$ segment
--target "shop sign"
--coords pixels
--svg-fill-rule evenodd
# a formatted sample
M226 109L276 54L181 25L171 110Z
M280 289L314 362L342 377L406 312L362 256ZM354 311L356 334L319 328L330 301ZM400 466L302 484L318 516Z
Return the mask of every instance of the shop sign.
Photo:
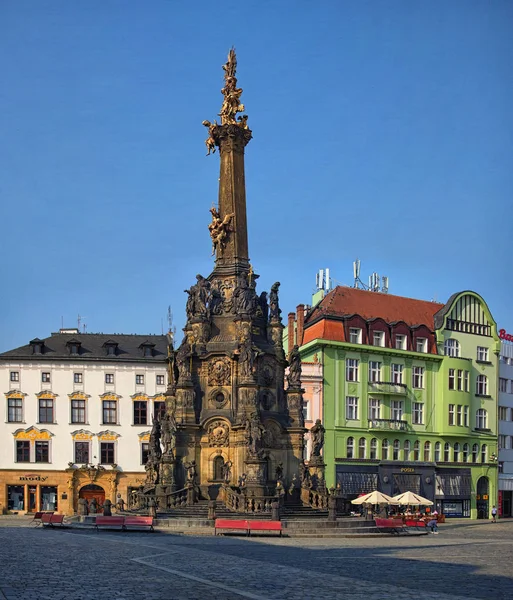
M498 509L499 517L503 516L502 515L502 509L503 495L502 490L499 490L498 493Z
M21 481L39 481L43 482L47 480L48 478L47 476L43 476L36 474L26 474L24 475L19 477L20 482Z
M508 333L507 333L505 329L501 329L499 332L499 338L502 340L506 341L513 342L513 335Z
M402 473L414 473L415 471L415 469L411 467L405 467L400 469Z

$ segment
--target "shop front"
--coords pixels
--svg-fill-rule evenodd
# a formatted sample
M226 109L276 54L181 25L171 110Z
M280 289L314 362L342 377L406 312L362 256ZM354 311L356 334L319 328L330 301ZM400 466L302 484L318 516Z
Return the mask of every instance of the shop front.
M59 496L59 488L66 497L64 480L65 474L52 472L37 473L15 472L9 472L3 471L0 476L4 481L0 491L0 503L3 512L10 511L16 513L33 513L39 511L58 511L60 507Z
M448 518L455 517L471 517L471 495L472 481L470 468L443 468L437 467L436 472L435 507L438 512L445 515ZM487 501L489 495L483 494Z

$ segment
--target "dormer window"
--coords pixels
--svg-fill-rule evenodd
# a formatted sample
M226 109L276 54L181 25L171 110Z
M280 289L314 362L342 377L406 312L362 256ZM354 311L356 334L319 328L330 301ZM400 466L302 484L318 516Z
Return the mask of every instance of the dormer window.
M118 343L112 340L107 340L103 345L103 346L106 350L107 357L108 356L116 356L117 354Z
M427 353L427 339L425 338L420 338L420 337L416 339L416 351L420 353Z
M33 354L42 354L43 350L44 342L38 338L34 338L36 339L30 341L30 345L32 349Z
M374 331L373 334L373 345L383 347L384 345L385 336L383 331Z
M69 340L66 344L69 351L70 355L79 355L80 353L81 342L79 340L72 338L74 339Z
M142 355L149 358L153 357L155 344L152 343L148 341L144 341L139 347L142 351Z

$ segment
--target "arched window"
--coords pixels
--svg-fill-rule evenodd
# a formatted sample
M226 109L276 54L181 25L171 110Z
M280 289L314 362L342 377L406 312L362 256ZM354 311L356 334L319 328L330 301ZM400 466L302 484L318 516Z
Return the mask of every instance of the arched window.
M367 458L366 457L366 439L363 437L359 439L358 454L358 458L363 459Z
M411 452L411 443L409 440L405 440L404 445L404 460L407 461L411 460L410 454Z
M460 462L460 454L461 448L460 443L456 442L454 445L454 462Z
M429 462L431 459L431 442L427 441L424 444L424 460L425 462Z
M489 395L488 394L488 383L487 376L485 375L478 375L476 379L476 395L483 396Z
M389 447L389 443L388 439L384 439L382 442L382 460L388 460Z
M487 411L484 409L478 409L476 413L476 429L487 429Z
M347 458L354 458L354 438L350 436L347 440L346 449L346 454Z
M472 449L472 461L473 463L477 463L478 461L479 449L479 445L476 443L474 443Z
M485 444L484 443L481 447L481 461L483 464L487 462L487 445Z
M460 349L459 342L454 339L447 339L444 343L444 354L447 356L456 357L460 357Z
M376 438L372 438L370 442L370 459L377 459L377 440Z
M223 479L224 463L225 462L223 456L219 455L214 458L213 464L214 478L215 481L222 481Z
M399 460L400 444L400 442L397 438L393 443L393 460Z
M468 443L465 443L463 446L463 462L468 462L470 448Z
M450 443L446 442L444 445L444 461L446 462L450 462L450 452L451 448Z
M414 442L413 451L413 460L415 461L419 461L420 459L420 443L418 440Z
M436 442L435 445L435 453L434 458L435 462L440 462L441 460L441 444L440 442Z

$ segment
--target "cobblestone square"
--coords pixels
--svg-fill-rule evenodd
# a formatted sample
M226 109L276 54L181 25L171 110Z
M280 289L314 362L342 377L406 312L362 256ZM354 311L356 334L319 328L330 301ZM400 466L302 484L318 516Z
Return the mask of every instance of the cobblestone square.
M203 599L224 600L242 598L287 600L328 599L375 599L392 598L396 600L511 599L513 592L513 521L485 522L455 521L440 527L441 534L418 537L394 537L338 539L321 538L223 537L173 535L165 532L115 532L71 529L49 530L28 525L29 519L2 517L0 521L0 598L10 600L140 599L144 600Z

